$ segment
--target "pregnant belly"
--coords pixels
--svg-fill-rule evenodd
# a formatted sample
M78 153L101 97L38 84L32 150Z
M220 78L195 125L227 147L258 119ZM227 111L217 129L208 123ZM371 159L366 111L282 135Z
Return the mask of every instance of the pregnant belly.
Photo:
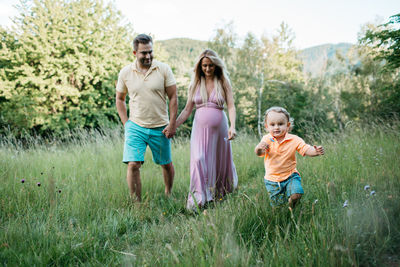
M214 128L216 127L220 127L222 122L223 122L223 115L224 115L222 110L213 108L205 108L207 107L196 110L195 119L195 123L203 127L210 127Z

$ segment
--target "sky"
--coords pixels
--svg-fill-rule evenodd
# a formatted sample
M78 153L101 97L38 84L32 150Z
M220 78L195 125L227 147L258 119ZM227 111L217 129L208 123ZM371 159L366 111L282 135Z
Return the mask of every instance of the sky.
M400 0L240 0L106 0L114 2L117 9L121 11L127 21L131 23L135 32L151 34L158 40L184 37L194 39L208 41L215 35L215 30L232 22L234 27L234 32L238 34L239 38L243 38L250 31L259 38L263 35L270 37L277 33L280 23L285 22L295 35L294 44L296 48L300 49L328 43L357 43L357 34L361 31L361 26L371 22L387 22L390 16L400 13ZM7 27L11 25L11 18L18 14L13 6L20 2L17 0L0 0L0 25Z

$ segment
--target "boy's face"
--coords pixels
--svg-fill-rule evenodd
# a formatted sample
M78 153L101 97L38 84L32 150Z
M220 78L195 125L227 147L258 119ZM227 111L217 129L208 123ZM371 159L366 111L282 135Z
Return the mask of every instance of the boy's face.
M290 125L290 123L285 115L285 114L272 111L268 113L265 126L267 130L273 137L277 138L282 137L288 132Z

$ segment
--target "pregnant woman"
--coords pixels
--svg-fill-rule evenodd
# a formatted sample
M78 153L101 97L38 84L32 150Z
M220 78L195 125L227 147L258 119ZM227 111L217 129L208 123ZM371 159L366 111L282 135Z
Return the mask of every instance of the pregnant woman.
M195 105L196 111L191 134L190 185L190 190L187 203L187 208L191 210L196 210L196 203L199 207L203 207L206 203L222 197L237 187L238 178L232 156L230 140L234 139L236 135L235 124L236 114L231 85L223 62L213 50L205 50L199 57L194 68L194 75L190 86L186 105L177 119L176 126L179 127L190 115ZM230 128L228 125L228 121L224 111L222 111L226 102L230 123Z

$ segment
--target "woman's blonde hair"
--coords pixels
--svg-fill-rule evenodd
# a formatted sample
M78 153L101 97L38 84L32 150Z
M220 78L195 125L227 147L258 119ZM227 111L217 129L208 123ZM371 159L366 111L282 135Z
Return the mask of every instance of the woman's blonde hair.
M286 117L288 121L290 124L289 131L291 131L293 129L294 125L294 118L290 117L290 113L284 108L283 107L273 106L266 110L264 117L264 126L267 122L267 116L270 112L283 113Z
M222 105L221 99L226 99L227 91L230 86L230 82L227 70L223 61L218 56L216 52L210 49L207 49L202 52L198 58L194 67L194 72L191 83L189 87L189 93L188 98L193 100L197 87L200 87L200 93L203 103L207 103L207 93L205 85L205 75L202 69L201 63L204 58L209 58L215 67L214 76L214 87L216 91L218 104Z

